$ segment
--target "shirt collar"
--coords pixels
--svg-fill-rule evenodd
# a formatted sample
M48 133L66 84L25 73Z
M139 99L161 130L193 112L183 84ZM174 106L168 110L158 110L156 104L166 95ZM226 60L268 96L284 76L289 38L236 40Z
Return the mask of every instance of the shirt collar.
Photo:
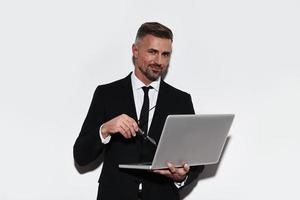
M132 72L131 76L131 80L134 91L135 90L141 89L142 87L146 86L143 82L137 78L134 72ZM152 82L148 85L147 86L152 86L155 91L158 91L159 89L160 84L161 80L161 78L160 76L157 80Z

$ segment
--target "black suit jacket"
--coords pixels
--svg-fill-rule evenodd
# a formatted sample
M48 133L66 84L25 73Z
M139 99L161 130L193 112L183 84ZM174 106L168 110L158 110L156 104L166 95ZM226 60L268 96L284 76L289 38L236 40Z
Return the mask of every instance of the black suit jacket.
M137 121L134 99L133 95L130 74L127 77L109 84L98 86L94 94L92 102L78 138L75 143L73 150L75 161L80 165L85 165L93 161L104 151L104 161L102 171L99 180L98 199L107 200L132 200L137 199L138 186L141 181L143 184L143 199L147 200L172 199L179 199L178 189L172 180L161 175L141 170L118 169L118 164L123 163L136 163L142 161L151 161L155 152L155 146L148 141L143 140L138 136L131 139L126 139L120 134L113 134L110 141L107 145L102 143L99 135L99 128L102 124L115 117L124 113L131 117ZM175 88L162 81L161 82L157 102L153 118L148 132L151 137L159 141L163 126L167 116L171 114L194 114L194 111L190 95ZM189 173L186 185L196 178L199 173L203 170L203 166L198 167L192 167Z

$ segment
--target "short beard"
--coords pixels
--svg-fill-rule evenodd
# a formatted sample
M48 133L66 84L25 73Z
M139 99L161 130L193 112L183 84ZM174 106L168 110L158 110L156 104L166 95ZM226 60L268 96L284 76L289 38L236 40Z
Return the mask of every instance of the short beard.
M161 76L163 72L162 72L157 76L153 76L151 73L150 68L149 70L150 66L147 67L145 71L141 66L138 66L139 70L141 71L143 75L145 75L146 78L151 81L155 81Z

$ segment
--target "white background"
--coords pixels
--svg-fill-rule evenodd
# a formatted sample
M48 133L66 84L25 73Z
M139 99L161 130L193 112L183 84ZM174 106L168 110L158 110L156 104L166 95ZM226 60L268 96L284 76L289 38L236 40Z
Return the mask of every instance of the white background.
M231 136L221 162L213 176L201 178L195 188L185 199L227 200L278 199L299 199L299 160L300 66L300 2L296 0L262 0L242 1L234 0L190 1L165 1L157 0L147 1L133 0L129 1L63 0L41 1L2 0L0 4L0 189L0 200L95 199L97 191L97 182L101 167L81 175L75 168L72 153L72 148L88 109L94 91L97 85L106 83L125 77L133 68L131 62L131 46L138 28L144 21L158 21L170 27L174 33L174 51L169 72L165 80L169 83L192 94L195 109L197 113L235 113L236 117L230 132Z

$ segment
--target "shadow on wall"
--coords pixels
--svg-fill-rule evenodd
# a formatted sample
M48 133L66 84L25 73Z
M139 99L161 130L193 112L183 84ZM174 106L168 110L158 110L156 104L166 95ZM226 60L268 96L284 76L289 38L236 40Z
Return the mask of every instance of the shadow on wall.
M203 171L196 180L195 180L187 186L181 189L180 191L180 195L181 199L183 199L188 196L195 186L197 185L198 181L210 178L213 178L217 173L219 167L222 162L223 155L227 152L226 151L231 139L231 136L228 136L226 139L224 146L219 162L216 164L206 165Z

